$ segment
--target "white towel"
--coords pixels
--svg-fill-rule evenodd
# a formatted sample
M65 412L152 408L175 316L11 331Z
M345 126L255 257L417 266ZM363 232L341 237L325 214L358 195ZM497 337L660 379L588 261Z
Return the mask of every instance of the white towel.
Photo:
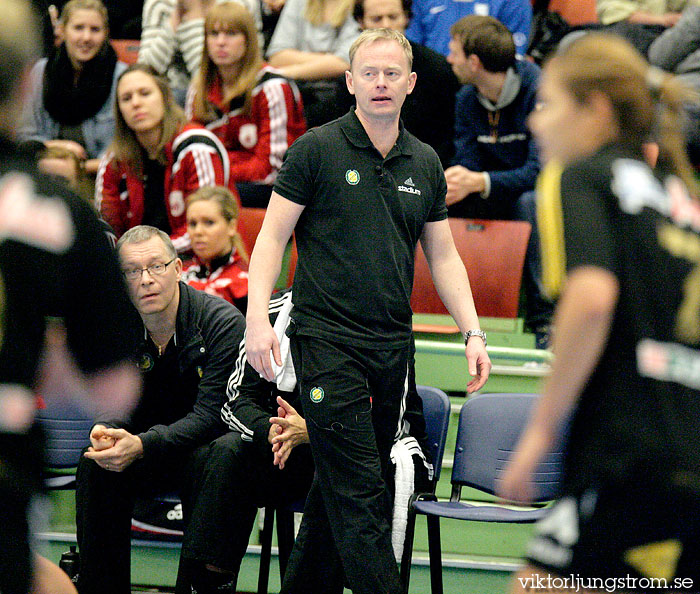
M397 440L392 447L390 457L395 466L395 491L392 530L392 543L396 560L400 562L403 552L408 512L408 502L414 491L414 471L413 454L421 451L420 447L415 438L408 436Z
M286 297L283 305L279 312L274 325L274 330L279 343L282 365L278 366L275 362L271 352L270 355L272 368L275 374L275 381L279 390L287 392L293 392L297 382L290 349L290 341L285 332L290 320L290 313L293 306L291 292Z

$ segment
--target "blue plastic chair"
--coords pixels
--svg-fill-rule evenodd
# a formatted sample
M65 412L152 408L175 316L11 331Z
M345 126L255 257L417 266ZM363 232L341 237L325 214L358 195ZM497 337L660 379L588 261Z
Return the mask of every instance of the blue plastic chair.
M446 444L451 408L451 403L446 393L438 388L418 385L416 390L421 398L423 406L423 413L426 425L426 446L428 450L428 454L433 466L433 492L439 479Z
M45 484L48 489L60 489L73 488L75 483L75 472L82 453L83 449L89 445L89 433L93 423L93 418L70 402L63 402L49 401L46 408L37 411L36 420L44 430L46 438L45 449Z
M451 409L451 403L445 392L437 388L425 386L417 386L417 390L423 404L423 410L426 426L426 438L428 452L433 465L433 475L431 492L425 495L434 494L440 476L446 443ZM410 499L405 538L400 571L401 582L403 590L407 592L410 575L410 568L414 538L415 514L412 509L412 504L418 493Z
M440 530L439 521L441 517L471 521L517 523L534 522L545 516L549 509L544 507L515 509L497 504L473 504L460 500L463 486L471 487L494 495L499 480L518 442L519 437L529 418L533 406L539 397L535 394L482 394L469 397L461 409L452 476L452 493L449 501L438 501L433 493L415 495L409 504L407 539L401 570L404 592L408 593L412 548L416 514L426 515L427 519L432 594L443 594ZM556 498L563 464L564 453L558 444L544 459L537 468L533 478L534 502L545 502Z

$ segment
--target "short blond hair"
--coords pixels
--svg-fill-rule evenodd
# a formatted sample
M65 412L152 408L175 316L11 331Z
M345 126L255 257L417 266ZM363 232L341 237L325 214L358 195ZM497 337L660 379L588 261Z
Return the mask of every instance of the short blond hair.
M354 57L358 50L362 45L366 45L382 41L394 41L399 44L407 59L409 71L411 70L413 62L413 54L411 46L408 40L403 33L387 28L380 28L378 29L370 29L363 31L353 43L350 48L349 53L351 68Z
M61 24L65 26L70 20L74 12L78 10L91 10L96 12L99 14L103 21L104 28L109 32L109 22L107 9L101 0L69 0L64 6L61 12L60 19Z

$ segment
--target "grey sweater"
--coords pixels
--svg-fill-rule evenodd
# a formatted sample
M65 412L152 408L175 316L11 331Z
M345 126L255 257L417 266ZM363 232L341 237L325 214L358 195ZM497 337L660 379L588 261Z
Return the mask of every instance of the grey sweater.
M688 6L675 26L668 29L653 42L649 49L648 54L650 63L662 69L676 74L680 80L694 89L700 91L700 5L693 4Z

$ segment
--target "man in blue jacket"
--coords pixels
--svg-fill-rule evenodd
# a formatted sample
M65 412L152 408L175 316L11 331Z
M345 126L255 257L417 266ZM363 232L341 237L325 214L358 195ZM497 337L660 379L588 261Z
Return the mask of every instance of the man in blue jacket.
M143 397L128 419L102 419L95 424L90 433L91 446L78 466L76 500L77 533L81 559L78 587L81 594L130 594L130 520L136 495L178 490L183 501L186 531L192 485L192 465L198 453L206 452L208 444L227 430L219 414L226 397L226 385L237 357L245 326L242 314L230 303L180 282L182 264L169 237L154 227L138 226L126 231L117 244L122 270L132 300L141 319L143 340L135 356L143 377Z
M532 232L525 265L526 323L536 332L543 331L551 318L552 308L540 291L539 252L535 212L534 189L540 165L537 147L527 125L527 118L536 106L539 69L536 65L516 59L515 45L509 29L494 17L471 15L462 18L452 26L448 60L461 83L465 85L457 94L455 120L455 150L454 165L445 171L448 188L446 198L449 216L468 218L523 220L532 223Z

